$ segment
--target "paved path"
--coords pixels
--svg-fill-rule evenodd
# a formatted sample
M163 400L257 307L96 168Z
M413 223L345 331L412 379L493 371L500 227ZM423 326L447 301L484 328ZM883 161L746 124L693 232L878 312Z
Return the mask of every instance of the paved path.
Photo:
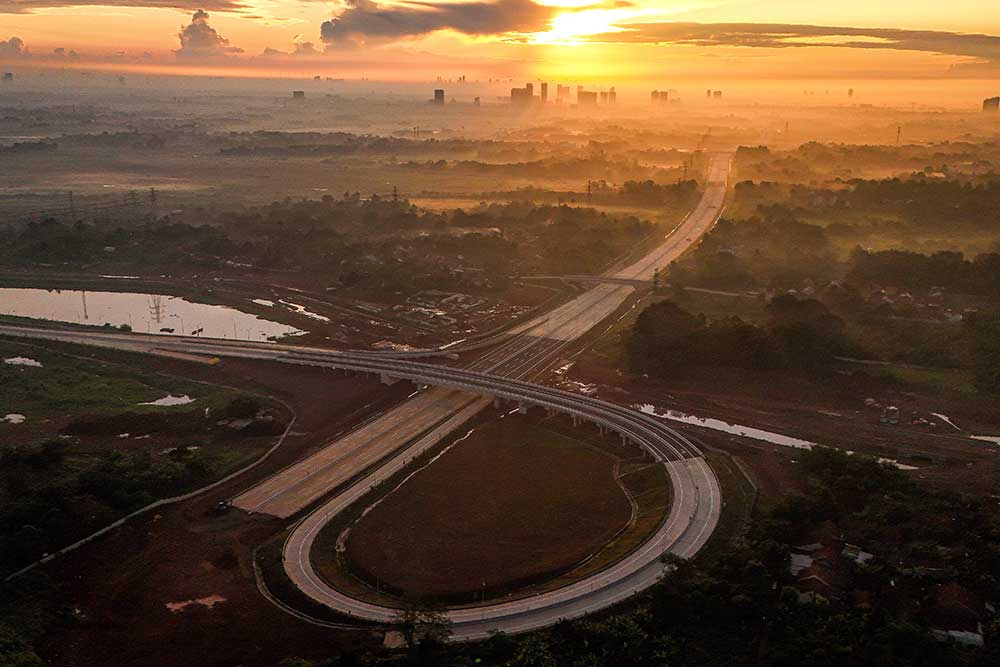
M502 373L487 375L365 355L259 344L95 332L35 330L30 336L153 353L162 352L259 358L389 374L444 386L426 391L238 496L233 502L244 509L288 517L365 472L371 472L310 513L293 531L284 550L285 571L308 596L337 610L372 620L392 620L399 611L352 599L322 582L313 570L308 554L317 533L333 516L366 493L370 486L391 476L419 454L433 446L490 403L483 393L551 405L618 430L648 449L667 466L675 494L670 514L653 537L617 564L576 583L529 599L449 612L456 639L477 639L496 629L516 633L603 608L653 583L664 572L658 558L668 551L688 558L705 543L718 521L721 499L716 478L696 448L679 434L633 411L515 380L549 364L564 347L594 327L622 305L635 288L624 284L597 286L551 312L513 330L513 339L477 361L478 370ZM651 279L653 272L675 260L717 221L724 200L730 157L714 157L704 197L694 211L651 253L613 275L626 279ZM0 332L27 336L25 328L0 326Z

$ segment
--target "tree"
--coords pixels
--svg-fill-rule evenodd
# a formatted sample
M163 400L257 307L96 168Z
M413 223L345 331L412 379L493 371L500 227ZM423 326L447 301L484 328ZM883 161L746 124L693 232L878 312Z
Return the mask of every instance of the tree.
M988 392L1000 392L1000 313L989 314L976 314L970 317L967 326L972 336L975 371L975 379L976 385L980 390Z
M239 395L231 400L225 409L225 415L230 418L239 419L249 419L255 417L260 411L262 406L259 400L253 396L245 395Z
M688 352L691 338L704 327L704 318L690 313L671 301L664 301L648 307L640 313L632 330L628 345L633 364L639 370L668 368L680 366Z
M415 608L411 607L400 612L394 622L402 633L408 646L415 647L418 641L427 638L440 642L445 642L451 633L450 622L445 614L435 610Z

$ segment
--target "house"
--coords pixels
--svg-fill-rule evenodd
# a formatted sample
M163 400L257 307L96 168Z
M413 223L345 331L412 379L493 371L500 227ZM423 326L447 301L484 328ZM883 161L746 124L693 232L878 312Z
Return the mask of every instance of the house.
M789 568L790 574L795 578L800 600L813 602L835 598L835 583L841 562L840 549L840 542L835 540L824 541L795 547L792 553Z
M935 637L942 641L954 640L959 643L974 646L984 645L983 632L983 621L996 612L980 598L956 582L949 582L938 587L934 593L933 600L926 614L926 621Z
M874 554L864 551L859 547L852 544L845 544L843 549L841 555L849 560L853 561L858 564L863 564L873 559L874 558Z
M801 601L835 600L842 599L845 585L850 576L850 570L844 566L849 562L864 564L875 558L874 554L862 550L859 546L845 542L839 529L834 523L827 521L820 525L812 534L814 542L794 547L790 555L789 572L795 580L795 584Z

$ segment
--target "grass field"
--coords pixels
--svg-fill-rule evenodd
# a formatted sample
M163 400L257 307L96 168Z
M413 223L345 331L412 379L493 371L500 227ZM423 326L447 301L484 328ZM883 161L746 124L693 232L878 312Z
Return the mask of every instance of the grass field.
M38 419L85 413L106 413L127 410L131 412L172 412L178 408L139 405L157 400L168 394L192 396L199 408L220 406L233 397L232 392L175 378L142 372L140 363L130 367L103 364L54 351L50 345L24 343L0 338L0 359L25 358L40 363L41 367L0 363L0 414L16 413L26 415L28 424Z
M150 360L137 355L48 343L41 345L0 339L0 548L0 574L16 570L46 553L55 551L160 498L178 495L195 489L249 464L273 444L289 418L286 409L266 397L250 397L237 389L185 379L149 370ZM187 395L193 402L166 406L140 405L169 395Z
M614 437L604 437L587 427L573 428L561 418L510 416L480 425L474 433L376 501L365 501L370 509L351 528L343 555L336 557L333 550L344 525L330 524L320 535L314 550L314 563L326 580L359 594L357 583L365 583L382 600L387 595L425 602L458 605L565 584L598 569L624 555L658 525L669 503L669 483L661 466L649 466L638 447L621 447Z

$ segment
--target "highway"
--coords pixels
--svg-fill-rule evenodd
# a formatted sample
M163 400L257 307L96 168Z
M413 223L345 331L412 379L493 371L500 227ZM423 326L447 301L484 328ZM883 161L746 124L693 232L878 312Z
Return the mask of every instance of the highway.
M671 231L654 250L630 265L608 272L607 278L617 279L615 283L598 285L552 311L513 329L511 333L523 333L569 341L580 337L614 312L634 291L634 286L619 282L652 281L657 269L664 269L672 262L677 259L716 223L722 212L728 185L730 165L728 154L713 157L710 164L704 193L698 204L677 228Z
M0 326L0 334L21 335L151 353L164 352L261 359L378 374L388 381L402 379L432 386L314 454L286 468L236 497L232 504L248 511L290 517L340 486L344 488L303 519L291 533L284 552L285 569L291 579L312 599L343 612L371 620L391 621L399 611L354 600L327 586L313 571L308 554L316 534L336 514L363 495L374 484L388 478L420 454L439 443L496 398L545 407L603 425L647 449L666 466L674 488L674 502L669 515L654 536L621 562L584 580L531 599L449 612L455 639L475 639L495 628L514 633L605 607L653 583L663 570L658 557L665 552L691 557L702 546L717 524L721 502L717 480L698 451L684 438L655 419L626 408L526 382L558 361L564 349L619 309L636 289L630 284L600 284L550 312L513 329L468 368L461 369L411 361L414 355L335 351L296 346L209 339ZM653 251L632 264L609 273L623 280L650 280L657 269L667 267L714 225L722 210L727 187L729 155L713 157L704 194L696 208Z
M456 430L475 413L471 408L474 398L436 390L428 395L422 395L387 412L343 438L328 444L325 448L285 469L233 499L233 504L242 509L286 518L308 507L319 498L366 471L377 461L403 451L410 458L422 452L414 444L429 449L449 434L447 425ZM530 378L558 360L561 352L620 308L636 290L632 285L600 284L555 309L522 324L496 339L496 347L477 359L469 368L515 378ZM609 272L613 276L624 279L651 279L655 271L676 259L717 221L725 199L729 169L729 155L715 156L710 165L705 192L695 209L650 252L637 261ZM415 358L416 353L390 355L400 361ZM449 349L451 353L462 352L460 344ZM382 353L358 353L383 358ZM454 408L450 417L445 414L448 405Z
M720 516L721 496L717 480L701 454L686 438L654 417L612 403L524 381L480 372L418 362L317 349L284 350L279 346L242 345L209 339L181 339L167 336L155 342L143 335L0 326L0 334L143 352L166 351L227 357L249 358L375 374L453 390L476 397L463 410L479 410L491 400L502 399L522 405L538 406L596 423L645 448L658 461L665 465L671 480L674 498L668 518L638 549L610 567L576 583L526 599L451 611L447 613L455 639L468 640L485 637L491 631L519 632L588 613L615 603L654 583L664 570L659 557L667 551L686 558L695 554L710 536ZM393 475L412 460L418 444L389 461L308 516L294 528L284 547L284 566L289 577L308 596L339 611L364 619L388 622L396 618L400 610L356 600L327 585L313 570L309 554L317 533L331 518L364 495L372 485Z

